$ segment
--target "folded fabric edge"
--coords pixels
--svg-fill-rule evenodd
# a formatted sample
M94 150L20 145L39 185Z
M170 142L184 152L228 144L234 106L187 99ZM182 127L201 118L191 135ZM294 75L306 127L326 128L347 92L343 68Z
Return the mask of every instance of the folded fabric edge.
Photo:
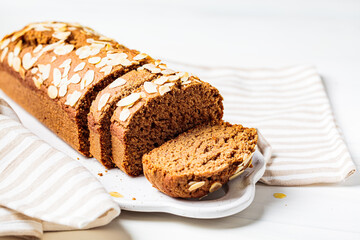
M42 225L41 223L34 220L10 220L12 221L1 222L0 227L0 236L5 236L20 237L24 239L41 239L43 234L43 230Z

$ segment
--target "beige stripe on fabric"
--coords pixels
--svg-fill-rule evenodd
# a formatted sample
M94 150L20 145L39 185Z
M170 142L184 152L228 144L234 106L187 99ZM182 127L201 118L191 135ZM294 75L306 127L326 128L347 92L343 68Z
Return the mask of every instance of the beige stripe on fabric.
M19 236L23 238L40 239L43 231L82 229L100 226L107 224L120 213L120 209L97 179L77 161L68 157L41 140L14 119L1 115L4 108L0 107L0 215L0 236ZM12 111L7 105L7 111Z

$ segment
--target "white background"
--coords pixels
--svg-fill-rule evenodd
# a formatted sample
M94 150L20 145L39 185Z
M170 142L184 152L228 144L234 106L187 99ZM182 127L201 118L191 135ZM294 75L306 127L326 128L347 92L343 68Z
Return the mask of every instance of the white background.
M266 1L194 1L109 1L27 0L21 1L7 0L0 3L0 36L10 33L33 21L56 20L78 22L89 26L131 48L137 49L164 60L213 66L256 67L284 66L306 63L316 65L326 87L335 115L357 167L360 168L360 1L341 0L343 1L282 1L278 0ZM54 233L46 233L43 239L223 239L227 238L258 239L360 239L360 174L356 173L344 184L301 187L270 187L258 183L255 199L249 208L234 216L216 220L198 220L157 213L137 213L123 211L121 215L108 226L86 231ZM284 199L275 199L272 195L276 192L282 192L288 196Z

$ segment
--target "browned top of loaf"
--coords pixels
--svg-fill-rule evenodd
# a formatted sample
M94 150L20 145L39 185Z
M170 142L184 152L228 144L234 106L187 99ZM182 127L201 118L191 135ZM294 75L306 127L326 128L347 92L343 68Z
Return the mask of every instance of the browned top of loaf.
M144 61L147 57L139 57L139 52L127 48L119 44L115 41L99 34L90 28L75 24L56 22L33 23L18 31L13 33L3 38L0 43L0 62L7 64L14 72L19 74L25 80L25 84L35 87L47 93L50 97L61 103L64 108L71 111L80 107L82 101L87 91L92 88L103 79L107 77L115 76L120 72L137 65Z
M132 118L137 111L145 106L150 101L155 98L161 98L161 96L175 89L183 88L184 89L194 85L203 84L210 86L208 87L212 87L211 85L205 82L201 81L198 77L194 76L189 73L185 72L175 72L170 75L160 76L159 78L155 79L150 82L146 82L128 96L117 103L117 107L111 119L111 122L122 126L126 128L130 123ZM143 67L139 68L142 69Z
M180 135L176 138L165 143L142 157L150 162L150 166L161 170L171 175L181 176L186 175L207 175L212 176L214 172L220 172L227 167L235 162L241 163L241 161L254 152L257 141L257 131L253 128L245 128L240 125L232 125L228 123L224 123L217 125L206 125L192 129Z
M143 69L137 70L137 69L131 71L120 77L114 81L101 91L93 102L90 111L91 115L92 113L93 121L96 123L100 121L107 114L111 107L111 103L120 99L130 94L133 90L137 88L145 82L150 80L156 76L156 75L147 70Z

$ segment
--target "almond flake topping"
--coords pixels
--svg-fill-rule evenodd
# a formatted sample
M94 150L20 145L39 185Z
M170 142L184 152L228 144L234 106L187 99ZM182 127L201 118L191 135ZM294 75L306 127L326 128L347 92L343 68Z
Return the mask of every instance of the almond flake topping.
M157 93L157 87L154 83L150 82L145 82L144 84L144 88L146 92L150 94L155 93Z
M51 35L54 37L61 40L66 40L71 34L71 32L55 32Z
M114 81L108 86L109 88L110 89L118 87L123 85L126 84L127 81L124 79L120 77L118 78Z
M161 73L165 75L169 75L177 73L173 70L169 69L164 69L166 70L162 70Z
M65 67L64 70L62 77L64 78L67 77L70 70L70 65L69 65Z
M34 84L38 89L40 89L42 83L41 79L39 79L35 77L32 78L34 82Z
M131 114L129 109L128 108L124 108L120 113L119 116L119 120L125 122L128 118L130 115Z
M53 84L57 87L59 86L61 79L61 72L58 68L54 68L53 73Z
M101 110L106 104L110 96L110 93L106 93L102 95L98 103L98 111L102 111Z
M181 85L186 85L191 83L193 81L189 80L181 83L183 84Z
M36 74L38 72L38 68L34 67L36 68L32 68L31 71L32 74Z
M84 85L87 86L91 84L93 82L94 78L94 71L92 70L88 70L83 77Z
M67 68L65 67L70 66L72 59L70 58L66 60L58 67L61 68Z
M211 193L217 190L222 187L222 184L218 182L216 182L212 184L209 190L210 194Z
M19 40L14 49L14 56L18 56L21 50L22 44L22 40Z
M10 38L9 38L5 39L5 40L1 42L0 46L0 50L2 50L6 47L7 47L10 42Z
M7 46L3 51L1 55L0 61L3 62L3 60L4 60L6 55L8 52L9 48Z
M193 184L189 187L189 190L190 192L195 190L203 186L204 184L205 186L205 181L200 181L202 182L198 182Z
M77 72L83 70L85 66L85 62L82 62L76 66L74 70L74 72Z
M144 59L147 57L148 57L148 55L144 53L141 53L139 54L133 58L133 60L137 60L136 61Z
M161 77L155 80L154 83L158 85L162 85L163 84L169 80L169 77L163 76L161 76Z
M68 95L65 104L68 105L73 106L71 107L75 106L75 105L81 96L81 92L77 91L72 92L74 93Z
M112 67L113 66L107 66L103 67L100 71L100 72L104 72L104 75L107 75L111 73Z
M159 91L160 95L163 95L171 90L170 86L166 85L161 86L159 87Z
M96 64L100 62L101 60L101 58L99 57L92 57L88 59L88 62L92 64Z
M48 94L51 99L55 99L57 97L58 93L58 91L56 87L52 85L50 86L49 86L48 90Z
M38 65L39 71L42 75L42 79L44 80L48 79L49 75L50 75L51 65L49 64L45 65L41 64Z
M102 58L100 62L96 64L96 68L100 68L106 65L108 61L108 59L109 58L106 57Z
M56 56L53 56L51 60L51 63L55 61L56 60Z
M54 53L58 55L65 55L69 53L74 49L74 45L68 44L62 44L58 46L54 49Z
M34 55L35 54L41 51L43 47L40 43L38 46L37 44L37 46L33 51Z
M107 65L111 66L115 66L120 64L123 65L128 63L129 61L131 65L131 62L125 58L129 57L124 53L117 53L109 54L108 52L107 56L109 60L108 59Z
M72 83L76 84L80 82L81 78L79 74L75 74L70 78L69 82Z
M14 56L13 63L14 64L12 64L15 71L19 72L21 67L21 60L20 58L16 56L15 58Z
M59 97L62 97L66 95L67 91L67 85L62 85L59 89Z
M128 96L120 100L117 104L117 106L123 106L121 107L133 105L134 103L138 101L141 97L140 93L133 93Z
M31 52L30 54L29 52L25 54L22 59L22 64L25 70L29 70L35 63L36 62L36 58L32 57Z
M174 82L172 81L177 81L179 78L180 77L176 75L172 75L168 77L169 81Z
M11 68L12 67L14 55L13 52L10 52L8 55L8 64Z

